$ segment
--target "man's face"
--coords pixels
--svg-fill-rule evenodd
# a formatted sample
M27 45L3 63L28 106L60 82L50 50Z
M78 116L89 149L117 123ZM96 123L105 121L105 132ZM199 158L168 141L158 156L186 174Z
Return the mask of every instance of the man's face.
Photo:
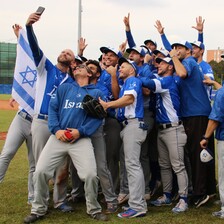
M73 70L73 77L75 78L80 77L84 77L82 78L86 77L90 77L92 76L92 72L86 65L82 64L83 65L76 66Z
M128 58L132 61L133 61L138 65L144 60L144 56L143 58L139 53L134 50L133 49L130 53Z
M177 45L176 48L177 52L177 56L179 59L180 60L184 60L182 59L186 58L188 50L189 51L191 51L185 48L185 47L181 45Z
M193 48L192 52L192 56L197 59L201 56L203 55L203 50L200 48L194 45L191 47Z
M125 62L123 63L122 63L119 69L119 78L121 78L123 80L127 79L128 77L134 74L134 69L129 63Z
M154 54L153 61L153 63L156 68L158 68L159 64L156 62L156 58L165 58L165 57L162 53L158 52L155 56Z
M57 59L58 63L65 64L63 65L70 66L72 62L74 62L75 57L73 52L71 50L67 49L66 49L64 50L60 53L60 54Z
M100 74L97 69L97 66L93 64L88 64L87 67L91 70L92 74L91 81L93 79L97 79L100 75Z
M109 52L105 54L105 65L108 66L116 66L117 63L118 65L118 56L112 52Z
M156 46L150 41L145 45L152 51L156 50Z
M163 74L166 74L170 68L170 65L164 61L161 61L158 65L158 75L162 77L165 75Z

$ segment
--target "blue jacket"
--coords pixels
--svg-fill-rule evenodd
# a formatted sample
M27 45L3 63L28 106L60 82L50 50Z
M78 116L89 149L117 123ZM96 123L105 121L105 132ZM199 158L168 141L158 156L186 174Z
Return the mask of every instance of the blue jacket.
M99 90L92 84L81 87L74 81L73 83L65 83L59 86L57 90L55 95L53 95L50 101L49 108L48 126L52 134L55 134L59 130L64 130L67 128L71 128L78 129L80 133L81 137L91 136L97 129L102 123L102 119L93 118L89 116L82 106L83 97L88 94L92 96L97 99L100 97L104 99L103 93Z

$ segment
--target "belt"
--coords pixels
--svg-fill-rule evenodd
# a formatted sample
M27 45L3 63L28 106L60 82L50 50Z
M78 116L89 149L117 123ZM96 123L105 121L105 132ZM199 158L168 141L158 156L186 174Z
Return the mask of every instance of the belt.
M126 120L120 122L122 128L123 128L128 125L129 122L127 118ZM139 122L143 122L143 119L141 118L133 118L129 120L139 119L138 120Z
M27 112L21 111L19 111L18 114L19 115L23 118L29 121L30 122L32 122L32 119L31 114L30 116Z
M38 119L47 120L48 120L48 115L40 114L38 114L37 117Z
M166 129L172 127L176 127L182 124L182 121L178 121L180 122L173 123L159 124L158 128L159 126L159 130L160 128L161 130Z

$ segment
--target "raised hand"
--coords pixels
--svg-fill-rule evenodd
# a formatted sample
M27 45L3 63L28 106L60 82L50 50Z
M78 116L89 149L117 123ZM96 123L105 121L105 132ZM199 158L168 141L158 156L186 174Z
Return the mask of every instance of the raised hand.
M203 29L205 20L204 18L203 20L201 16L197 17L196 18L196 26L193 26L191 27L197 30L198 30L199 33L203 33Z
M156 24L154 25L157 30L160 34L160 35L164 34L164 28L161 23L160 20L156 20Z

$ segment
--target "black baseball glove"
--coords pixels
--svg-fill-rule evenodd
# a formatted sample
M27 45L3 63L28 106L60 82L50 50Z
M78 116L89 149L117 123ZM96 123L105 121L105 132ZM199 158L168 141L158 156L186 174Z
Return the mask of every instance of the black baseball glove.
M91 96L87 94L83 99L83 100L82 104L84 109L88 114L89 115L96 118L102 119L106 117L107 115L107 114L103 107L99 102L97 99L95 99Z

